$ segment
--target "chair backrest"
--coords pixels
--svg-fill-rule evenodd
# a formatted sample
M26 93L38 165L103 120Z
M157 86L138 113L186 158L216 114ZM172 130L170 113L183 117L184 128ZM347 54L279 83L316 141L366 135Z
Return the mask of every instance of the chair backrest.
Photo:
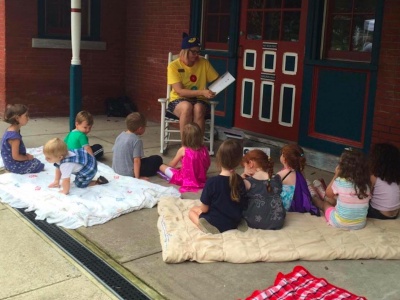
M175 60L179 57L179 54L174 54L171 52L169 52L168 55L168 64ZM167 91L166 98L168 99L170 98L171 86L172 85L167 84ZM207 53L204 57L204 58L208 60L208 55Z

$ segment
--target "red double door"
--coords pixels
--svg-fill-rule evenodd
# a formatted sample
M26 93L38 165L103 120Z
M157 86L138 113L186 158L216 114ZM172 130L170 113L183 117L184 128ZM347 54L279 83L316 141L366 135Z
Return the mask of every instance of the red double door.
M282 139L294 141L298 139L304 56L305 47L306 15L308 0L291 1L287 0L275 1L265 1L243 0L241 6L238 59L236 82L236 96L234 126L238 128Z

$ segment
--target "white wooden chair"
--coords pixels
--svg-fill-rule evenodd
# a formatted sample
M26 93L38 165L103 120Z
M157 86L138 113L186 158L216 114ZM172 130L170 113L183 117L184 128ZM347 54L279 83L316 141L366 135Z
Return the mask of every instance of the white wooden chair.
M167 110L171 89L171 85L167 85L167 92L165 98L159 98L158 101L161 105L161 117L160 140L160 153L164 154L170 142L181 142L180 132L179 127L179 118L172 113ZM214 156L214 130L215 112L215 108L218 102L214 101L209 101L211 109L210 118L206 119L205 126L204 143L209 145L209 154ZM172 52L169 52L168 57L168 64L174 60L178 58L178 55L173 55ZM178 126L170 126L175 123ZM208 59L208 55L205 55L205 58Z

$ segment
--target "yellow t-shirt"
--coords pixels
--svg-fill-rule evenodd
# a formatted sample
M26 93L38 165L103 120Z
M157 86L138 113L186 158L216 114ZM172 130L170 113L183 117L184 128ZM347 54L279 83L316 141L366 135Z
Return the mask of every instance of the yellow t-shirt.
M168 65L167 72L167 84L173 84L178 82L182 83L185 89L197 90L201 90L207 88L207 84L217 79L219 75L208 60L200 56L199 59L192 67L187 66L179 60L179 58L173 61ZM180 98L173 88L170 95L170 102ZM199 97L198 100L207 100L203 97Z

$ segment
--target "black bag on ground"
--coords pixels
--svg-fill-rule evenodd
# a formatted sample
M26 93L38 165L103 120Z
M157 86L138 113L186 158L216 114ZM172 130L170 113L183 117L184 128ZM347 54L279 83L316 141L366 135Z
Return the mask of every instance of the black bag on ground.
M137 111L136 107L133 102L132 103L128 96L121 96L123 97L113 98L107 98L105 101L106 110L106 114L109 118L110 116L117 117L125 117L129 114Z

